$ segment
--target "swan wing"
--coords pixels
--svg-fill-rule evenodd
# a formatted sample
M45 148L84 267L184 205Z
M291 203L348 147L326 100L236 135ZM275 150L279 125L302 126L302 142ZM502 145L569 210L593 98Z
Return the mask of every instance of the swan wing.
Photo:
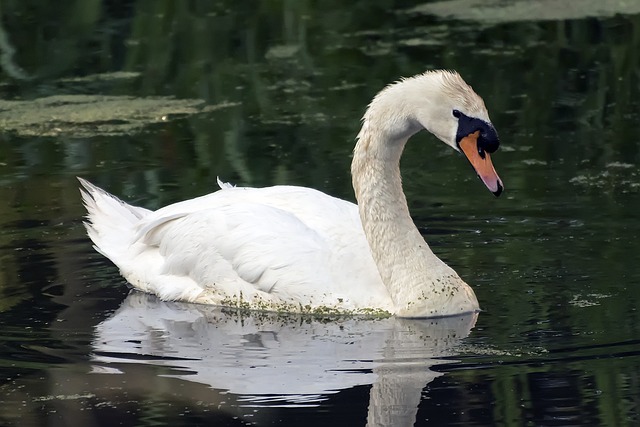
M313 307L327 306L348 309L376 306L389 299L387 291L382 284L364 236L355 205L308 188L280 186L262 189L244 188L225 188L209 195L171 205L151 213L138 222L130 251L131 268L121 268L128 280L144 290L153 292L166 299L178 299L226 305L234 298L250 302L292 304ZM140 265L153 268L140 271Z

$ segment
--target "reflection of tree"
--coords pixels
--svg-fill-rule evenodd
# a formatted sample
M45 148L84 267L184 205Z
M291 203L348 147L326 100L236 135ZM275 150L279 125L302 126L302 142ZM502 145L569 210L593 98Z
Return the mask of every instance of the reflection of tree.
M15 51L10 41L6 32L0 22L0 66L5 73L14 79L19 80L26 80L30 78L20 67L20 66L15 63L13 58Z

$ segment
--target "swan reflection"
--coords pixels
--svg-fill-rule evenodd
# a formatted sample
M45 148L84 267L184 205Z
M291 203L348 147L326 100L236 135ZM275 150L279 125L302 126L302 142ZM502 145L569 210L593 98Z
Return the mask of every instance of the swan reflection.
M432 366L450 361L441 358L455 355L460 340L468 335L476 320L477 314L437 319L401 319L397 318L371 319L348 317L326 318L274 313L242 312L212 306L164 302L149 294L132 292L114 314L96 327L92 358L93 372L109 374L120 373L122 364L147 364L169 368L167 375L235 394L243 405L260 406L317 405L329 395L351 387L371 384L368 417L368 425L414 425L423 387L441 374L432 370Z

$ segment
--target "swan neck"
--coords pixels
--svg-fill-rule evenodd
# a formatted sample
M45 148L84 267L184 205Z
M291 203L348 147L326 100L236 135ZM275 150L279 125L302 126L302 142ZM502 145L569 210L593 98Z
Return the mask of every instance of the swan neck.
M361 218L364 223L395 220L402 217L410 220L410 216L405 195L403 191L399 163L406 140L394 141L375 135L361 134L355 148L352 164L352 179Z
M471 312L478 309L478 303L472 290L451 268L435 256L414 224L411 218L403 190L399 164L405 145L411 136L423 129L427 129L445 142L449 140L451 118L444 119L439 106L443 97L442 82L433 74L426 74L419 78L406 80L388 87L376 95L366 111L354 151L351 169L353 183L363 230L379 273L393 303L395 315L411 317L430 317Z
M393 301L397 305L406 293L407 278L403 272L404 266L421 264L424 257L435 257L413 223L402 187L399 162L406 140L392 140L381 135L361 132L354 153L352 165L352 179L363 229L382 280L388 290Z
M469 286L465 284L453 270L435 256L414 224L409 212L406 199L402 189L399 161L407 139L393 139L380 132L369 132L366 121L354 150L352 165L352 178L363 230L382 281L386 287L395 308L395 314L410 317L429 317L470 312L478 309L477 299Z

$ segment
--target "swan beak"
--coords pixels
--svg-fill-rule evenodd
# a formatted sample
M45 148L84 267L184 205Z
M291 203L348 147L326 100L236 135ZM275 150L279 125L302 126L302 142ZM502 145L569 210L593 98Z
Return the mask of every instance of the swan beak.
M479 130L468 135L460 140L459 146L473 167L479 177L490 191L497 197L501 194L504 189L503 183L497 174L490 159L490 154L478 146Z

